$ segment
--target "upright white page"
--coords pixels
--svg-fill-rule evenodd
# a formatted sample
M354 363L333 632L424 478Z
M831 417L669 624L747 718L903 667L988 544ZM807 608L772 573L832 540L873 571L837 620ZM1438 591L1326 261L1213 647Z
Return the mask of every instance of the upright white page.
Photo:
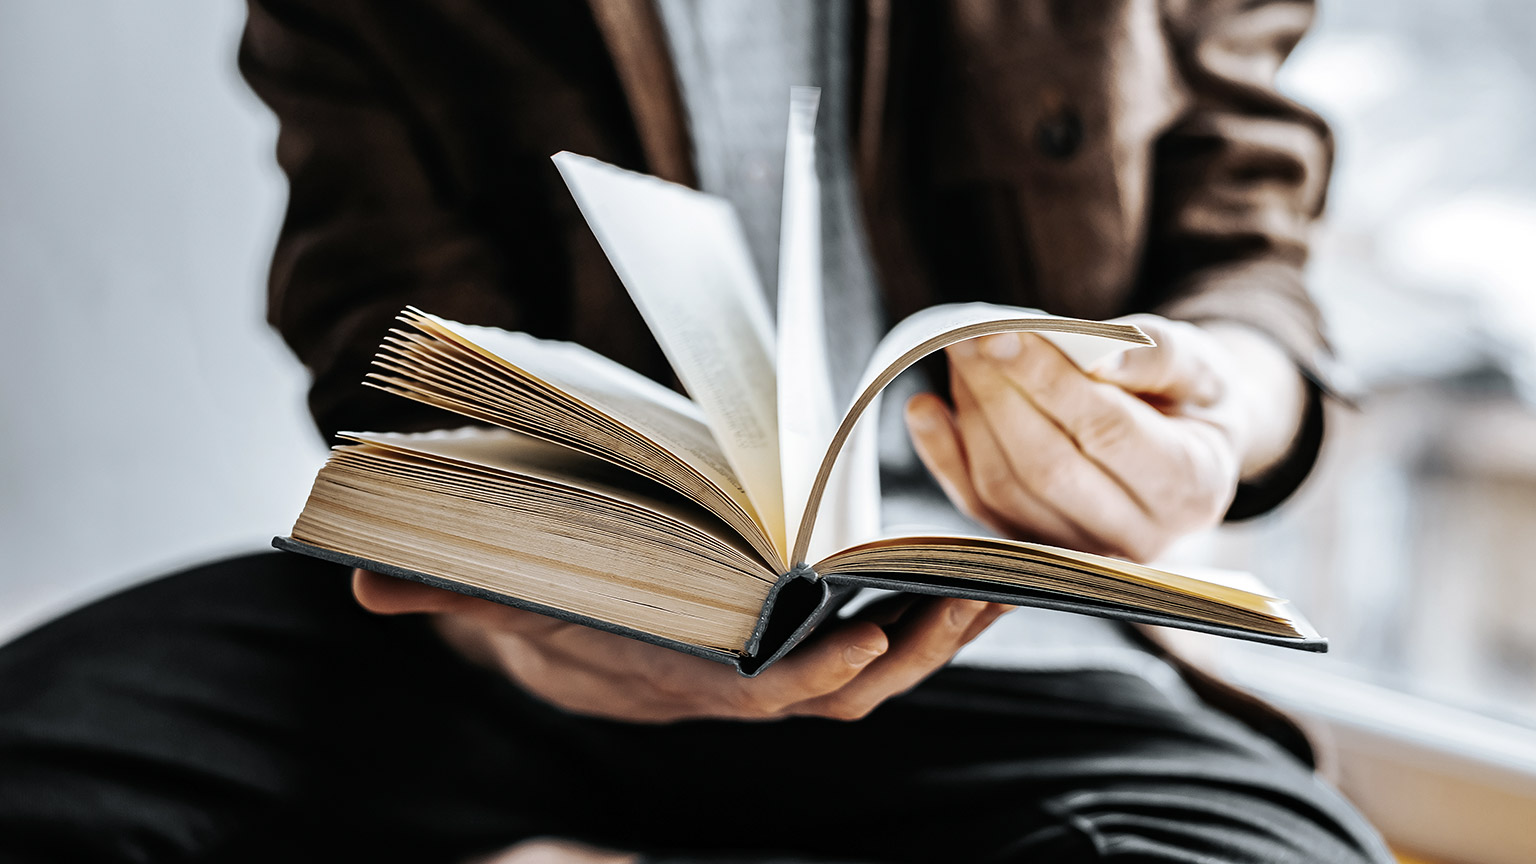
M786 526L799 525L821 462L835 434L841 414L836 407L832 385L823 297L821 227L822 198L815 157L815 126L821 90L813 87L794 87L791 92L784 174L779 262L777 356L779 442ZM816 533L818 543L809 560L874 536L880 529L878 450L872 433L850 439L828 482L822 499L826 502Z
M788 553L779 452L773 324L746 241L731 205L723 199L565 151L553 157L587 222L683 384L703 412L717 440L778 550Z

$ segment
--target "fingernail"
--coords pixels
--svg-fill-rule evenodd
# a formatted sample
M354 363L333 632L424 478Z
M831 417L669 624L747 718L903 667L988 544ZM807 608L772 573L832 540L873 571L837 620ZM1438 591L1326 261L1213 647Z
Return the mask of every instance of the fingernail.
M909 403L906 410L907 421L914 430L922 432L931 432L939 426L935 410L931 407L927 407L914 403Z
M883 653L883 650L865 645L854 645L845 649L844 656L848 664L855 667L861 667L867 665Z
M951 624L955 626L964 626L971 623L987 605L986 601L967 600L955 603L951 606L949 614Z
M986 337L981 340L983 344L982 349L990 358L997 360L1009 360L1018 356L1023 348L1017 333L1004 333Z

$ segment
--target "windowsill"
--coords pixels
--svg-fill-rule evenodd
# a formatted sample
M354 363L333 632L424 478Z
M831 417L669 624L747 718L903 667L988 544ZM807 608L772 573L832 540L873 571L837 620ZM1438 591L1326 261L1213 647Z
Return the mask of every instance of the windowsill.
M1470 864L1525 864L1536 859L1536 834L1530 827L1536 812L1536 730L1362 681L1277 652L1223 652L1216 671L1231 682L1261 696L1323 731L1337 761L1338 785L1395 847L1429 859Z

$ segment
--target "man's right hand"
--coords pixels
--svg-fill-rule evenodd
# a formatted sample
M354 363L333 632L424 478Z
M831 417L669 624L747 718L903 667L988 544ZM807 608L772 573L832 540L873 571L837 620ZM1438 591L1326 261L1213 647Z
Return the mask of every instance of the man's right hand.
M415 583L359 570L354 571L354 594L363 607L380 614L429 613L446 642L475 663L501 671L526 690L557 707L580 714L630 722L661 723L689 719L771 720L793 716L813 716L846 720L861 718L887 699L911 689L950 660L954 654L1011 607L968 600L899 598L822 627L808 642L756 678L744 678L729 666L573 623Z

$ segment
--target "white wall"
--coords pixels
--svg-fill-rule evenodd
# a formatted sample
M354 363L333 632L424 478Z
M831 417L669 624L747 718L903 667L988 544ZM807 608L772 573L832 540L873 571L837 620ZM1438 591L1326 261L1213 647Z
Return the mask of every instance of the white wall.
M245 7L235 0L126 0L110 3L7 0L0 4L0 638L109 590L213 557L258 548L290 526L324 451L302 408L304 372L262 320L265 272L286 192L271 153L276 122L237 77L235 53Z

